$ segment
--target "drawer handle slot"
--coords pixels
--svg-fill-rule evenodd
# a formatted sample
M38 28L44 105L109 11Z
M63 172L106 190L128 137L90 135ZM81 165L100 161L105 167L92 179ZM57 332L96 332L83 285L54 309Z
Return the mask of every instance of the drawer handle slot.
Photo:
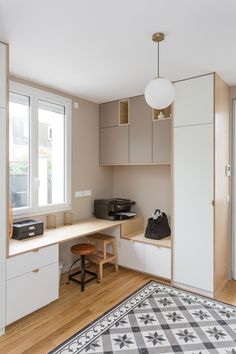
M31 226L30 225L29 230L35 230L35 226Z
M35 232L29 232L29 236L34 236L35 234Z
M39 271L39 269L35 269L31 271L34 273L38 273Z

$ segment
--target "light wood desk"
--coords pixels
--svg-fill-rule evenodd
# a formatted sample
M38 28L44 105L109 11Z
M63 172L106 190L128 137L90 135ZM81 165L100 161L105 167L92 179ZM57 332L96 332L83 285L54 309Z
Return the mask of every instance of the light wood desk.
M143 217L135 217L135 218L123 220L111 221L100 219L93 218L85 219L71 225L64 226L59 226L54 229L46 229L43 235L32 238L27 239L18 241L18 240L11 239L9 243L9 257L15 256L20 254L51 245L56 244L62 243L76 238L81 237L94 233L100 232L121 225L121 236L133 233L142 231L143 227Z
M119 265L150 274L169 279L171 275L170 271L171 267L171 240L170 238L157 241L145 239L144 234L144 221L143 217L134 217L134 218L121 221L109 221L100 219L92 218L82 220L72 225L66 226L60 226L55 229L46 229L43 235L37 237L19 241L11 239L9 243L9 256L7 260L7 281L6 304L7 311L6 322L7 325L38 309L55 300L59 297L59 244L95 233L107 232L116 236L118 251L118 257Z

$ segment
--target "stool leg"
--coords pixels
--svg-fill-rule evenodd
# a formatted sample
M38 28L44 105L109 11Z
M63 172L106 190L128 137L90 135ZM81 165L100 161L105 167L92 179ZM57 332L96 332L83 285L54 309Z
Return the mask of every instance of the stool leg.
M99 278L101 284L103 280L103 265L101 262L99 265Z
M81 256L81 289L82 293L84 291L84 287L85 273L85 256Z
M73 262L70 267L68 273L68 280L66 284L68 285L70 282L70 274L71 270L74 265L75 264L82 258L79 258Z

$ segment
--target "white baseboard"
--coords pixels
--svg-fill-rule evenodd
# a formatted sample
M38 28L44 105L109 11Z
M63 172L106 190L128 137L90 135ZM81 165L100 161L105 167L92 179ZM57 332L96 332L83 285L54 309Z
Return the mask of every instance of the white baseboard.
M3 329L0 329L0 336L6 335L5 334L5 328L1 328Z
M201 289L189 286L188 285L176 282L173 281L172 285L177 287L178 288L189 291L195 293L199 295L202 295L208 297L213 298L213 292L208 291Z

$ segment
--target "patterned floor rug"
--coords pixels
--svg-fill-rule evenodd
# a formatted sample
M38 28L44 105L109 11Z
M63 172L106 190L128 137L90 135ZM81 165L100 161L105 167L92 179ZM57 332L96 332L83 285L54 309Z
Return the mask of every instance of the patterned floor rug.
M184 353L194 354L217 353L229 353L236 354L236 307L227 305L216 301L155 282L151 281L119 304L53 350L48 354L75 354L79 353L114 354L124 353L131 354Z

